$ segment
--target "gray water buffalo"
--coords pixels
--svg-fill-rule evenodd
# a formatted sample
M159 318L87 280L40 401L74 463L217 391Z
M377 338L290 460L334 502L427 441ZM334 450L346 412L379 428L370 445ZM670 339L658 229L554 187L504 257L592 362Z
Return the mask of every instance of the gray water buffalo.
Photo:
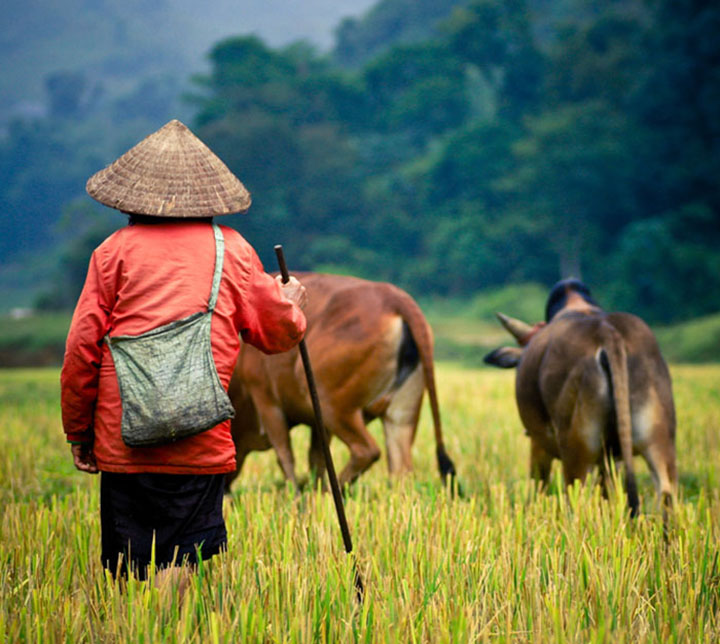
M354 480L380 457L380 448L365 424L376 417L382 419L390 473L400 473L412 469L411 450L417 427L424 390L428 391L434 426L438 463L443 478L455 475L454 465L445 452L434 376L432 332L418 305L407 293L390 284L372 282L352 277L306 273L297 275L307 290L308 302L305 311L309 324L305 338L313 369L326 428L330 436L336 436L350 449L350 459L339 475L340 484L346 484ZM268 356L250 346L244 346L229 387L229 395L237 412L231 429L236 446L238 470L227 478L227 488L239 472L248 452L273 448L286 478L297 483L288 430L298 424L313 426L314 414L298 349L281 354ZM322 476L325 466L321 448L313 432L310 453L310 466Z
M653 334L642 320L631 314L605 312L597 305L586 286L577 280L565 280L555 285L547 301L546 322L531 326L501 314L497 316L521 346L500 348L485 356L486 363L506 368L516 367L516 399L520 417L531 442L531 475L543 485L547 485L553 459L561 459L566 484L584 478L595 465L599 466L604 480L606 457L620 458L624 464L626 489L631 515L638 514L639 504L633 465L633 454L642 455L649 467L664 510L671 506L677 483L675 452L676 421L670 375Z

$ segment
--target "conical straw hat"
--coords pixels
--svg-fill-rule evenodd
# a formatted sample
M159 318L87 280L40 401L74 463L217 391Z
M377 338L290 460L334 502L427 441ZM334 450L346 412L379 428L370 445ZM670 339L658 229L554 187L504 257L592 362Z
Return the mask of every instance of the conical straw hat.
M160 129L147 137L107 167L93 175L86 184L88 194L101 203L124 212L162 217L208 217L248 211L251 203L250 193L218 157L180 121L172 120Z

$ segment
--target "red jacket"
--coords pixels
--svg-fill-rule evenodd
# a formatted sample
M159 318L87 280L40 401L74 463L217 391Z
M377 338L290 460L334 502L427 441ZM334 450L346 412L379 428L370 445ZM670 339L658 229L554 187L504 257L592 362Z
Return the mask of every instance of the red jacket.
M94 441L94 451L100 471L199 474L224 473L235 470L235 452L229 420L205 432L165 446L136 448L126 447L121 437L122 405L111 353L103 339L107 335L136 335L207 308L215 259L215 242L210 222L191 221L130 225L111 235L93 253L84 287L76 307L69 332L61 378L61 398L63 425L69 441ZM305 333L306 321L301 309L285 298L279 285L265 272L254 250L235 230L221 226L225 242L224 264L217 305L212 318L211 345L220 380L227 391L240 348L240 338L267 353L283 352L296 345Z

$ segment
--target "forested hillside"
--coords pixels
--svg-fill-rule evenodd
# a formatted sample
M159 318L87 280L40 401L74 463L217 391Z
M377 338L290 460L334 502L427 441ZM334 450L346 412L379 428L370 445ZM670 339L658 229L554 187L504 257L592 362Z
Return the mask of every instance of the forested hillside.
M336 61L349 32L341 30L333 58L302 44L276 49L257 37L234 37L217 42L210 53L210 72L194 77L185 108L191 125L253 192L254 204L246 218L231 218L272 267L271 245L282 242L294 268L343 271L396 282L416 294L467 295L490 286L529 281L550 284L563 275L583 276L607 305L640 313L650 320L668 322L720 310L720 49L720 10L709 3L637 0L590 5L574 0L459 1L442 21L431 11L416 25L420 13L405 12L393 36L380 19L375 35L372 16L389 15L407 5L403 0L384 0L355 25L366 43L390 39L375 55L354 57L350 68ZM0 181L4 212L38 207L27 224L3 217L0 244L18 228L57 220L57 197L62 194L69 228L59 270L54 271L44 306L70 307L90 248L118 216L91 215L87 197L72 205L78 182L114 157L91 146L90 140L117 132L134 135L142 120L127 118L127 112L162 103L161 85L151 83L118 109L106 128L79 124L72 114L16 124L0 146ZM56 161L33 169L33 146L47 154L49 140ZM22 152L30 162L21 172L13 161Z
M490 285L532 280L549 284L561 276L582 275L612 305L640 312L651 319L668 321L720 309L720 79L718 75L720 9L688 2L610 2L603 10L568 12L568 2L554 7L563 18L555 23L520 0L505 2L482 0L457 8L435 38L394 47L351 72L342 73L324 61L269 49L256 40L239 39L222 42L212 51L213 70L196 121L201 135L216 148L256 193L255 207L243 227L261 249L270 249L274 240L287 239L289 253L305 268L326 266L395 281L417 292L467 294Z
M337 29L337 40L334 50L334 57L340 64L348 66L358 66L395 45L408 43L437 36L440 32L442 20L448 16L454 8L468 3L469 0L381 0L362 16L345 18Z

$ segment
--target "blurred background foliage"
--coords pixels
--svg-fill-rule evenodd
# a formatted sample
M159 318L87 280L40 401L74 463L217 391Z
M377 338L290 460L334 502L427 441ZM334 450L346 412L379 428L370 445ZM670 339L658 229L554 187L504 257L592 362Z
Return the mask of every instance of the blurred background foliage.
M283 242L293 269L349 273L394 282L418 297L467 299L479 292L527 283L508 292L522 300L565 276L582 277L607 308L630 310L655 323L673 323L720 311L720 37L720 5L696 0L633 0L594 2L566 0L381 0L360 16L339 23L333 50L320 51L306 41L273 47L252 34L226 38L211 47L207 71L183 77L165 72L157 64L110 90L103 72L79 69L57 71L45 77L46 108L42 114L16 116L6 121L0 137L0 290L2 310L29 304L52 310L72 309L93 247L125 220L82 197L86 178L174 116L182 119L227 163L254 195L249 215L227 218L258 250L268 269L274 269L272 245Z

